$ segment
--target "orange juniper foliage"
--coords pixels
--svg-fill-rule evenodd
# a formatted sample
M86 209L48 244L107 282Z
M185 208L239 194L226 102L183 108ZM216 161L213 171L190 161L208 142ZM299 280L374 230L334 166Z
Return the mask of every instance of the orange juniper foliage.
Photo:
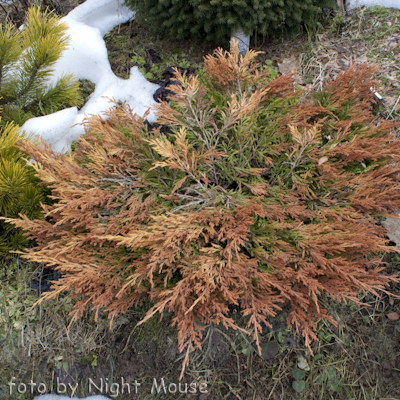
M159 128L149 131L145 123L123 104L108 112L107 119L95 116L87 122L87 133L78 143L75 153L67 155L54 154L48 146L39 147L21 141L20 148L34 158L38 176L51 188L55 204L44 207L47 221L6 219L27 231L36 240L37 246L27 250L23 257L55 267L63 276L43 298L52 298L65 291L78 298L72 320L79 318L87 307L108 312L111 319L144 301L151 301L153 305L142 322L165 311L173 313L173 324L177 325L180 351L186 351L183 368L187 365L190 350L200 346L205 324L214 323L241 330L229 315L229 305L238 305L249 319L246 332L251 332L259 349L259 335L269 316L275 316L284 304L290 308L288 323L304 336L306 347L316 337L314 331L317 318L336 323L320 305L319 296L323 293L337 300L358 302L357 295L361 290L376 294L398 278L386 275L377 253L395 251L389 244L379 220L400 207L400 148L394 136L395 123L377 119L373 113L373 97L369 88L377 84L373 79L374 69L364 66L349 69L319 93L304 94L295 89L290 75L270 80L267 72L260 73L251 60L257 53L249 50L247 57L239 57L236 45L230 53L220 51L205 60L205 72L202 78L175 73L179 85L174 86L173 104L165 102L157 105L158 123L167 127L166 134Z

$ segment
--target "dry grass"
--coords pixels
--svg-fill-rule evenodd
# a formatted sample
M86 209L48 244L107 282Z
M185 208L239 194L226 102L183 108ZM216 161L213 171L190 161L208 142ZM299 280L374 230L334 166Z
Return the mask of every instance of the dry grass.
M240 332L227 332L220 327L210 326L204 339L202 352L197 352L192 356L191 365L187 372L194 379L207 379L212 388L213 398L260 399L285 400L289 398L296 399L313 399L317 400L338 399L376 400L400 398L400 326L398 322L391 321L386 317L389 312L400 312L400 301L384 294L378 299L361 296L360 301L365 301L365 306L359 308L354 305L344 305L325 298L324 304L338 322L337 329L322 321L318 325L319 342L314 343L313 356L302 345L302 340L300 336L271 321L277 327L261 337L263 348L269 350L271 343L276 345L275 353L266 351L261 358L256 352L254 343ZM231 359L229 371L218 365L218 355L212 351L222 343L226 344L222 349ZM305 367L304 375L305 389L297 394L293 389L295 371ZM306 359L306 364L302 363L301 358ZM400 289L393 287L394 293Z
M304 81L309 83L310 87L319 90L323 88L326 82L336 78L339 73L354 65L363 63L378 64L380 72L379 78L382 84L381 88L375 88L383 98L380 104L384 118L395 118L400 108L400 10L393 10L380 7L372 7L367 9L363 8L356 9L345 15L338 13L332 21L331 27L327 30L316 33L314 42L309 45L309 50L300 56L300 68Z
M44 10L47 8L59 15L65 15L80 3L82 3L82 0L15 0L11 1L5 0L0 0L0 22L4 25L10 22L18 27L24 23L26 13L30 7L37 6Z
M3 301L0 308L0 349L1 393L4 397L8 388L7 382L13 377L17 377L22 381L29 381L33 376L37 382L48 382L54 379L54 372L60 369L61 365L65 367L72 366L76 363L84 364L92 361L97 354L106 346L109 335L109 322L105 319L101 319L95 324L93 316L88 314L68 329L69 321L69 313L72 309L73 301L65 295L53 301L46 302L32 309L32 305L39 297L36 291L30 289L31 280L40 278L42 267L34 264L25 262L18 259L8 265L2 265L0 297ZM117 326L127 321L122 317L117 322Z

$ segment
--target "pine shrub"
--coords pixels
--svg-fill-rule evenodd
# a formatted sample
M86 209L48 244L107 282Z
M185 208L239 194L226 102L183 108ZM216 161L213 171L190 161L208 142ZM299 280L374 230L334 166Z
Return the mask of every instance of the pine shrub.
M360 291L376 294L397 278L385 274L381 253L393 251L379 220L400 207L400 148L394 136L395 123L377 118L373 113L374 98L370 88L378 83L372 78L375 70L365 65L352 67L318 94L296 90L291 76L271 77L251 61L257 54L254 50L239 58L237 44L229 54L221 50L206 58L203 78L176 73L177 85L170 86L174 93L170 103L164 102L156 106L160 127L150 126L124 106L109 111L107 120L96 116L88 122L88 132L78 143L73 155L54 154L47 145L41 149L23 141L19 147L36 160L35 167L41 179L48 184L57 203L44 207L46 221L25 218L5 220L30 233L38 245L26 251L24 257L56 268L64 276L44 298L52 298L65 291L78 298L72 320L79 318L87 307L108 312L111 319L135 305L149 300L153 305L141 323L158 314L173 312L172 323L177 326L180 351L186 351L184 366L188 363L190 350L200 346L205 324L215 323L238 329L229 313L229 305L237 305L248 319L247 329L259 347L259 335L269 316L275 316L284 305L289 308L288 323L304 336L306 347L315 338L315 322L320 319L336 324L320 303L319 296L324 294L339 301L357 301Z
M26 154L16 148L16 143L20 140L29 140L32 142L33 138L20 134L17 126L9 122L0 133L0 216L15 218L21 213L32 219L43 219L43 215L41 206L41 202L47 202L46 197L47 189L40 185L40 181L37 177L36 172L33 167L26 162ZM0 219L0 259L6 259L14 257L9 251L15 251L22 250L29 245L29 241L21 228L17 228L10 224Z
M16 30L11 23L0 29L0 101L3 117L0 121L0 216L15 218L22 213L33 219L43 218L41 203L50 201L46 197L47 189L43 186L38 186L40 182L34 169L24 159L27 155L15 147L16 143L26 136L18 134L18 128L15 123L22 124L29 118L50 113L69 106L80 104L79 83L72 75L65 75L58 80L54 86L48 86L48 80L54 65L67 45L66 26L60 23L58 18L47 12L41 13L38 8L32 8L27 11L26 26L21 30ZM30 242L20 229L0 220L0 258L12 257L9 251L23 250Z
M59 18L48 12L41 13L39 8L30 8L27 13L26 23L23 29L18 30L10 23L0 29L0 105L2 109L3 122L14 121L21 126L27 119L36 116L45 115L67 107L80 105L79 82L72 74L66 74L57 80L54 85L49 85L49 78L56 62L67 45L68 39L66 32L67 27L59 21Z
M213 40L218 43L227 43L231 34L240 27L247 35L252 35L255 30L262 35L273 35L294 31L298 31L302 25L314 26L322 11L322 7L333 8L337 3L333 0L239 0L235 1L219 0L210 1L206 0L125 0L125 4L137 12L136 17L139 22L149 28L152 32L160 34L171 39L182 39L191 37L197 40L201 39L205 41Z

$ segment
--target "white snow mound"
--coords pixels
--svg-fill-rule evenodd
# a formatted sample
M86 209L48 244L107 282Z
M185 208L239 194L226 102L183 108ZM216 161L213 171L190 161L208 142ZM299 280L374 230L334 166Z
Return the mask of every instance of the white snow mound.
M50 144L53 150L56 151L61 152L65 145L64 141L68 141L70 128L73 125L78 113L78 109L75 107L62 110L61 111L44 116L30 119L20 128L30 134L38 134L39 132L44 141Z
M91 27L98 28L103 36L117 25L127 22L135 17L135 12L122 4L124 0L88 0L77 7L68 14L66 18L81 22Z
M107 49L104 41L99 29L87 25L81 22L65 17L62 21L68 26L69 45L55 65L55 70L52 76L51 84L56 82L63 73L73 73L79 79L85 79L97 84L103 76L114 75L111 68L108 58Z
M346 2L346 6L347 10L352 10L352 9L364 6L368 7L375 6L382 6L387 8L391 8L400 9L400 0L347 0Z

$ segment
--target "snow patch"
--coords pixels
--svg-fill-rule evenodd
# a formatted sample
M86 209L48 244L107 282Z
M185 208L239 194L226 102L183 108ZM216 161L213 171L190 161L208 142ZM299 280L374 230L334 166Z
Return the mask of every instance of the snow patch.
M364 6L368 7L375 6L382 6L387 8L391 8L400 9L400 0L349 0L346 2L346 6L347 10L352 10L352 9Z
M77 117L78 111L77 107L73 107L71 108L65 109L55 113L40 117L32 118L25 122L22 129L29 133L38 134L38 131L45 142L50 144L53 150L60 152L62 151L66 141L68 141L70 134L70 127L74 124Z
M70 19L61 19L68 27L69 45L55 65L55 69L50 80L53 85L63 73L73 73L79 79L85 79L97 84L102 78L113 74L108 58L107 49L104 41L99 29L91 27L81 22Z
M86 2L77 7L68 14L66 18L81 22L91 27L98 28L102 36L103 36L117 25L128 21L134 19L136 13L122 4L124 0L87 0Z

